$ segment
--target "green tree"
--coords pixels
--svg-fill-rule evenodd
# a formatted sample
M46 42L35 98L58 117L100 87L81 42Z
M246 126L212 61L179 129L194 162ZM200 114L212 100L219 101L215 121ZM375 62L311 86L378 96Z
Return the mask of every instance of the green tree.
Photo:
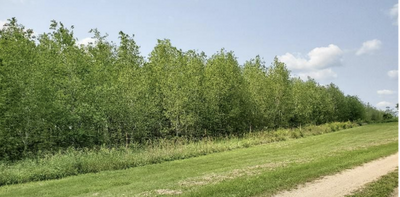
M258 55L256 58L248 61L244 64L243 75L246 82L246 88L249 93L248 100L248 108L250 115L249 117L250 123L254 128L262 129L265 126L267 126L269 121L268 112L269 109L272 104L272 100L269 96L269 89L267 75L267 69L264 63Z
M291 112L293 108L292 104L291 95L291 91L290 72L286 67L284 63L280 62L276 56L274 61L267 71L267 84L269 88L268 91L268 100L273 103L268 103L269 107L267 118L271 120L268 126L273 127L284 127L289 126L289 121L291 117Z
M184 134L194 134L199 129L197 125L200 125L200 113L202 97L201 87L202 85L204 69L205 55L197 54L193 51L185 53L172 46L169 40L159 40L158 44L152 52L150 56L148 65L150 69L153 89L156 94L159 110L163 113L160 113L160 118L163 119L163 127L161 131L165 134L171 133L173 132L176 136Z
M346 100L344 93L335 85L332 82L331 84L327 86L327 92L333 103L333 110L332 115L329 119L329 121L347 121L346 116L347 111Z
M346 96L347 112L348 112L347 117L348 120L352 121L363 120L365 117L365 109L363 104L357 96L348 96L350 95Z
M0 112L0 157L5 158L14 159L19 157L26 152L31 144L32 136L37 131L35 127L40 123L36 100L35 97L41 96L31 89L35 85L36 71L35 65L36 53L36 47L32 35L34 31L27 29L23 26L18 24L16 18L8 19L7 27L0 30Z
M238 64L233 52L226 52L225 50L221 50L220 52L212 56L207 62L205 70L205 77L203 89L205 100L205 105L207 112L203 114L204 127L211 131L216 135L238 133L242 130L247 127L246 122L246 116L247 112L245 107L246 105L244 79L241 73L241 69Z
M139 142L162 137L187 136L200 137L206 135L241 135L253 129L301 126L303 124L319 124L335 121L357 121L378 122L398 115L391 109L384 112L364 103L356 96L345 95L334 83L324 87L311 78L305 81L290 76L290 72L282 62L275 58L271 66L267 68L259 55L247 62L241 67L233 53L222 50L207 59L205 53L198 53L192 50L185 52L171 45L170 40L159 40L147 60L140 55L139 47L132 37L120 31L118 44L107 41L107 35L103 35L96 29L90 30L95 41L87 45L78 45L73 32L74 27L67 28L61 22L51 21L49 33L44 33L35 38L32 30L26 29L14 18L9 20L5 28L0 30L0 112L0 157L7 160L17 159L42 151L54 152L68 147L91 148L100 145L116 146L129 145L132 141Z

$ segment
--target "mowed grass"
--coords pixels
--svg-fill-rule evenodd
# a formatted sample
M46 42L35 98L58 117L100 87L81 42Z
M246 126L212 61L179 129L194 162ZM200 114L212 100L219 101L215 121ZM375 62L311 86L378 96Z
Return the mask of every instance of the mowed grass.
M226 152L217 153L199 157L144 166L125 170L107 171L98 173L75 176L62 179L5 186L0 187L0 196L146 196L169 195L194 196L252 196L257 195L268 196L280 190L289 189L301 183L313 180L321 176L335 173L344 169L353 167L378 158L396 153L398 149L398 128L397 123L387 123L364 126L327 134L305 138L261 145L243 149L238 149Z

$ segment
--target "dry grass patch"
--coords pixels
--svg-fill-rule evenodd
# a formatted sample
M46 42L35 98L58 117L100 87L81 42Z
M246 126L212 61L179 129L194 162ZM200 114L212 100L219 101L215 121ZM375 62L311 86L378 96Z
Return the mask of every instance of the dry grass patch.
M143 192L137 195L134 196L141 197L155 196L160 195L178 195L182 194L182 191L178 190L164 189L157 189L155 190Z
M249 166L245 168L239 169L235 169L231 171L223 173L213 173L209 174L199 177L190 178L179 182L180 187L187 187L200 186L212 184L216 184L223 181L233 179L244 176L253 176L263 173L261 172L269 171L273 170L279 167L284 167L288 165L288 164L299 163L305 163L310 161L312 160L306 159L300 159L302 160L289 161L273 163L268 163L259 165Z

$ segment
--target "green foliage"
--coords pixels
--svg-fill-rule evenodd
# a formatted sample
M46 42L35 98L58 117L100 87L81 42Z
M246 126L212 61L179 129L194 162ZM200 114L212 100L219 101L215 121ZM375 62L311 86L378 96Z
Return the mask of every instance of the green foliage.
M69 148L64 151L60 151L54 154L47 154L44 156L31 159L24 159L20 161L12 163L0 163L0 185L20 183L26 182L61 178L74 175L81 174L99 172L109 170L117 170L163 162L168 161L183 159L241 148L247 148L253 146L272 142L285 141L291 138L295 139L310 136L337 131L356 126L354 123L348 122L346 123L332 123L318 126L312 125L297 129L280 129L276 131L266 131L249 133L240 138L235 136L227 138L214 138L208 137L204 138L200 141L184 138L166 139L164 138L146 142L142 144L133 144L128 148L123 147L110 149L103 146L96 149L86 149L80 150ZM333 126L337 126L334 131L329 128Z
M270 124L269 121L270 118L268 112L271 105L271 100L269 97L269 86L266 75L267 69L264 63L258 55L256 58L246 62L243 69L243 76L245 80L246 84L245 85L248 92L247 102L248 104L249 118L250 126L256 129L261 129Z
M383 120L384 112L378 110L372 106L368 103L365 107L365 121L368 122L381 122Z
M200 124L202 95L201 89L203 80L205 56L197 53L193 51L189 51L185 53L172 46L169 40L159 40L157 45L150 55L149 62L146 66L146 70L149 81L149 89L148 93L152 95L158 108L157 115L160 127L158 131L162 135L173 135L177 136L184 135L194 135Z
M386 113L383 115L383 119L388 120L392 119L393 118L392 114L388 113Z
M276 58L268 68L259 56L240 66L233 52L223 49L210 57L192 50L183 51L173 46L169 40L159 40L148 58L141 56L139 47L131 36L120 31L118 44L107 41L107 35L103 35L96 29L90 30L95 41L87 45L78 45L74 36L73 27L68 28L60 22L51 21L50 32L34 37L32 30L26 29L13 18L8 21L5 28L0 30L0 112L0 160L15 160L40 154L53 153L72 147L79 149L103 146L108 148L125 146L157 139L182 137L200 139L207 137L236 135L242 136L249 132L266 129L289 128L339 121L378 122L383 120L391 122L393 113L384 113L362 103L356 96L346 96L334 85L322 86L312 79L305 81L290 77L290 71Z
M363 104L357 96L346 96L346 100L347 110L348 111L347 115L347 119L351 121L360 120L364 120L365 118L365 108Z
M204 124L206 129L210 130L215 135L219 135L239 133L245 128L246 121L246 104L244 84L244 80L239 65L233 53L222 50L220 52L212 56L207 62L205 69L205 75L203 91L206 105L206 111L203 115Z
M268 92L269 92L268 98L269 98L271 102L269 106L268 115L271 119L271 126L275 128L280 127L285 127L289 126L289 119L292 115L291 111L292 111L291 91L291 87L292 89L290 78L289 80L290 73L287 69L284 63L278 61L277 57L275 57L274 61L269 69L268 67L266 78L267 76L268 86L270 87Z

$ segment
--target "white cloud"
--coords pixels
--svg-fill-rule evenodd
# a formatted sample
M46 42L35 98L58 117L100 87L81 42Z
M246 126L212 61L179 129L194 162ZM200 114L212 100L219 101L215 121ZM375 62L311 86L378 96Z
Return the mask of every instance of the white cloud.
M3 20L0 20L0 29L3 29L4 24L5 25L7 21Z
M88 45L89 43L93 43L94 44L96 40L90 37L86 37L88 38L85 38L81 40L80 40L76 43L80 46L81 45Z
M327 47L319 47L315 48L308 53L308 59L300 57L296 57L290 53L285 53L287 54L278 57L278 59L286 64L289 69L294 70L317 70L326 68L334 66L341 66L341 60L343 52L338 46L331 44Z
M318 71L303 72L296 75L301 78L303 80L307 80L308 77L310 77L316 80L323 80L332 79L337 77L337 74L329 68L328 69L316 70Z
M374 40L370 40L363 43L361 48L356 52L356 55L369 54L371 54L376 51L380 49L382 44L383 43L379 40L375 39Z
M387 73L390 78L397 78L398 76L398 70L389 70L391 71L387 71L389 72Z
M395 20L393 23L393 25L398 25L398 4L396 4L390 9L389 13L390 17Z
M376 104L378 105L375 105L379 108L386 108L387 106L391 107L392 105L392 103L386 101L382 101Z
M386 89L382 90L379 90L378 89L377 94L382 95L390 95L395 93L395 92L391 90L387 90Z

